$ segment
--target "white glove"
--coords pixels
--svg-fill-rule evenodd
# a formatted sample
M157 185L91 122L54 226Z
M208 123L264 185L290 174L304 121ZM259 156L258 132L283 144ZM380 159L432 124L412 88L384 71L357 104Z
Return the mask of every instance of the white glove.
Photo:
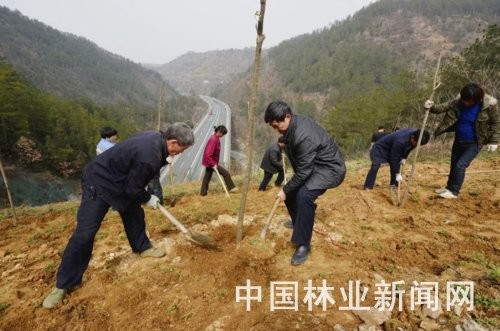
M156 196L152 194L151 197L146 203L147 206L153 209L157 209L159 207L157 206L159 203L159 198Z
M434 104L435 103L431 100L426 100L424 104L424 108L426 109L430 109Z
M406 163L406 159L401 159L400 161L400 165L404 165Z
M399 173L397 174L396 175L396 181L399 183L401 183L403 179L402 175Z
M487 147L487 151L490 152L495 152L497 150L498 146L497 144L488 144Z

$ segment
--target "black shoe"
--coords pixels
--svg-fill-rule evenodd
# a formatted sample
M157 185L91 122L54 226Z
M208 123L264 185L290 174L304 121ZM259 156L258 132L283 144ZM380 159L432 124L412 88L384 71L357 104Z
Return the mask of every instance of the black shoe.
M294 225L293 227L293 223L292 220L287 220L289 221L286 221L283 223L284 227L291 229L293 229Z
M299 245L294 253L291 260L291 264L294 265L300 265L304 263L307 259L309 255L310 250L310 246L304 245Z

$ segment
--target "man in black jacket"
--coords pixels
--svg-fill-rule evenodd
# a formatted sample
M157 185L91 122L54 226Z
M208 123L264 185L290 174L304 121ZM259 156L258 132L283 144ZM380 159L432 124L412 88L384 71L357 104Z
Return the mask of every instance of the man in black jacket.
M284 172L282 160L282 150L285 145L283 136L280 136L277 143L275 143L267 149L265 153L261 162L260 168L264 170L264 176L259 186L259 191L265 191L269 182L272 178L273 174L278 173L278 175L275 182L275 186L280 187L284 179Z
M309 255L316 208L315 200L328 189L336 187L342 183L346 173L345 162L335 142L321 126L308 117L292 113L291 109L284 101L270 102L265 112L264 121L284 136L285 142L285 152L294 171L293 176L278 194L278 198L285 202L293 224L293 230L291 242L297 246L291 260L291 265L299 265L305 262Z
M171 158L167 157L179 154L189 147L194 144L194 136L190 127L184 123L175 123L164 132L150 131L143 132L123 141L119 144L91 160L86 166L83 171L81 183L82 189L82 197L77 216L77 224L73 234L66 247L57 274L56 286L43 302L43 307L52 308L64 297L68 290L73 288L81 283L83 274L88 266L92 254L94 238L110 206L120 214L128 240L133 252L139 253L143 257L161 257L165 255L164 249L157 247L153 247L145 231L145 215L141 203L156 210L159 198L149 193L145 188L148 182L159 173L161 167L167 164Z

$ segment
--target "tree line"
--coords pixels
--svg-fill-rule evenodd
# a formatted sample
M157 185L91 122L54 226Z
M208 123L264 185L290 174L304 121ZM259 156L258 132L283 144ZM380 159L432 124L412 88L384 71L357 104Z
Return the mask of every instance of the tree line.
M49 94L40 90L18 74L15 68L4 59L0 59L0 155L8 160L21 166L28 166L35 170L49 170L56 174L69 177L78 175L86 162L95 155L95 146L99 139L99 131L104 126L112 126L118 130L120 138L123 139L138 131L157 128L157 108L133 104L99 105L88 99L71 100ZM192 122L194 110L198 107L196 99L185 97L178 97L166 101L163 111L163 123L179 121ZM171 110L166 114L167 109Z

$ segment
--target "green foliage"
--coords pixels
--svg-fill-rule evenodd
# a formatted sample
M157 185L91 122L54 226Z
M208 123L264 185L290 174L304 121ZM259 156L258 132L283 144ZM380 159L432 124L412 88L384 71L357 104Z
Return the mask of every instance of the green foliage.
M0 6L0 45L2 45L2 56L15 66L18 72L40 89L58 95L73 99L78 98L89 98L100 104L116 104L121 103L146 105L150 107L154 107L158 98L158 88L162 80L159 74L129 60L100 48L95 44L87 39L70 34L60 32L42 23ZM173 97L178 94L167 86L167 97Z
M0 303L0 312L1 312L7 309L10 305L11 304L5 303Z
M477 39L473 44L462 51L461 54L450 59L443 68L442 79L443 84L449 93L456 94L467 82L475 82L483 86L491 95L497 95L500 91L500 81L497 74L500 70L500 26L495 24L488 27L481 39Z
M339 101L337 105L331 109L326 120L325 127L336 140L344 153L353 153L361 150L365 151L369 145L371 134L376 130L377 126L382 125L389 129L395 126L406 127L416 124L412 123L411 118L420 119L421 115L418 111L418 100L422 100L424 91L416 85L413 73L407 72L398 77L394 78L393 83L384 88L376 86L365 92L361 92Z

